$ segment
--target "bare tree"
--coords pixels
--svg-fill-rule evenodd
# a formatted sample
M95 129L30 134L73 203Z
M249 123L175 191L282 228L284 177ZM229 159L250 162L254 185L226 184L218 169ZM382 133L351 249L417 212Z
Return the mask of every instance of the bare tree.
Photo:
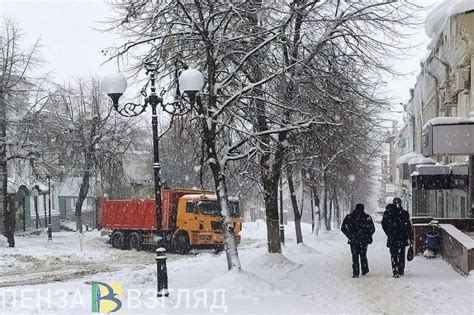
M27 90L32 90L28 75L30 70L38 63L39 59L37 58L38 46L38 41L28 50L24 50L20 49L21 33L18 26L11 20L7 19L2 19L0 27L0 183L1 187L0 200L3 210L2 212L5 217L5 230L9 232L9 243L14 245L13 236L13 220L8 220L7 216L11 216L8 208L7 191L8 179L7 166L8 154L7 145L9 122L14 113L20 109L27 107ZM11 154L11 158L16 154Z
M47 143L43 143L46 153L40 156L38 164L45 168L62 169L69 176L80 178L79 194L75 206L76 230L82 233L82 210L84 202L90 190L91 180L101 175L106 178L113 174L122 173L122 156L131 147L131 136L135 130L129 120L121 119L112 114L112 108L97 79L93 78L89 80L79 80L75 86L69 87L57 86L42 114L48 113L43 122L42 128L47 136L42 139L50 139ZM114 180L120 181L121 176Z

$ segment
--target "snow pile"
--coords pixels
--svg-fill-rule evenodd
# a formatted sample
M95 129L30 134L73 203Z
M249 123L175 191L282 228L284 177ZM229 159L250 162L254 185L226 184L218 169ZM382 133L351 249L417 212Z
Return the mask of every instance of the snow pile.
M136 271L132 271L123 275L124 276L120 278L120 282L125 283L126 283L130 286L135 287L139 287L146 284L150 285L151 284L152 285L156 283L157 276L156 275L155 266L149 266L152 268L147 268L144 270ZM116 281L118 280L114 277L111 281L115 280Z
M408 164L409 165L426 164L435 164L436 162L436 161L430 158L428 158L420 155L409 159Z
M242 230L240 234L243 238L259 240L263 240L266 239L267 235L266 226L266 222L263 220L259 219L254 222L244 222L242 225Z
M5 260L3 260L7 257L0 257L0 269L2 269L6 267L9 268L15 266L15 263L13 261Z
M424 129L429 125L443 125L464 124L474 124L474 117L436 117L432 119L431 119L424 124L423 129Z
M320 254L320 252L312 247L309 246L304 243L300 243L296 244L292 244L287 247L285 251L285 253L292 255L309 255Z
M275 295L274 288L271 284L254 274L249 272L236 270L231 270L224 274L219 275L215 277L203 287L210 289L224 289L230 293L234 298L237 296L249 296L270 294Z
M472 290L474 279L472 275L466 278L459 275L442 259L429 260L416 256L413 261L407 262L405 276L394 280L391 276L390 255L386 245L386 236L377 224L373 244L369 245L368 256L370 270L369 275L352 280L350 248L344 235L337 229L330 232L321 230L318 235L311 234L311 224L302 224L304 244L296 244L293 222L285 227L286 244L283 248L285 254L267 254L265 223L260 221L253 223L244 221L243 242L251 245L240 245L239 255L242 260L243 271L227 271L225 254L217 255L198 250L196 255L179 255L168 253L168 271L170 295L161 307L161 301L156 299L156 266L153 252L117 250L105 243L107 239L94 232L85 235L83 252L79 252L76 233L66 232L56 233L53 237L53 242L47 242L45 237L17 237L18 248L9 249L0 235L0 242L5 246L0 248L0 286L7 285L18 293L24 288L39 290L41 299L34 297L24 299L29 308L21 308L18 294L15 307L8 294L1 314L33 313L64 314L81 314L90 313L91 281L110 282L119 282L122 286L124 294L122 313L147 314L186 314L209 313L215 291L225 291L223 302L228 309L228 314L299 314L322 313L372 314L469 313L472 308ZM78 290L85 301L85 308L76 303L67 308L54 306L63 300L54 301L50 307L45 299L50 289L54 297L56 290L66 290L71 305ZM133 309L131 301L126 298L131 291L141 293L141 300L133 299L142 306ZM206 298L198 300L204 290ZM184 299L189 291L189 303ZM249 242L246 237L250 235L254 238ZM5 262L15 263L11 268Z
M425 31L428 37L434 39L438 37L442 31L446 23L450 17L459 14L468 12L474 10L474 1L470 0L446 0L440 4L433 9L428 15L425 22Z
M283 255L278 253L271 254L269 253L265 253L259 256L250 263L250 266L254 269L264 270L275 269L291 269L300 265L293 262Z
M423 253L423 256L427 258L436 258L436 254L431 250L430 249L426 249Z
M419 156L419 154L415 152L410 152L403 155L398 158L396 164L399 165L408 163L410 159L414 158Z

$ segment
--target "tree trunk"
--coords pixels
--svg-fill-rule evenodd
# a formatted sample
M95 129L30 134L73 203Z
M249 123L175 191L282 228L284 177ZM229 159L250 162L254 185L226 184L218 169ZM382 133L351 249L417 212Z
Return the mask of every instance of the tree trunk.
M90 184L90 178L89 171L85 170L82 177L82 180L79 192L78 199L76 200L75 209L76 227L76 231L83 233L82 214L82 207L85 199L88 193Z
M268 177L263 174L262 173L262 177L264 189L264 197L266 217L267 231L267 235L268 253L281 253L281 247L279 231L279 225L278 202L278 180L271 176Z
M226 165L221 165L217 155L216 132L216 122L214 121L208 125L207 120L203 118L201 125L201 129L203 136L203 140L206 147L206 153L208 164L213 176L217 197L221 208L220 215L222 226L224 233L224 240L228 269L229 270L235 269L240 270L241 266L236 243L234 231L234 227L231 216L230 217L226 178L224 173ZM208 104L209 108L216 108L216 97L210 93ZM214 61L209 55L208 59L209 63L209 71L215 71L215 66ZM200 97L197 99L199 108L204 112L204 107ZM209 90L212 90L213 83L209 81ZM208 76L214 78L215 72ZM206 114L212 116L212 111L210 111Z
M335 207L336 221L337 227L340 228L341 224L341 216L339 203L337 194L337 190L335 186L334 187L334 203Z
M226 248L226 255L228 267L228 270L236 269L240 270L241 268L240 260L238 255L237 244L235 238L234 229L234 225L231 219L229 210L228 195L226 182L225 177L222 172L217 176L216 187L216 192L221 208L221 219L223 223L224 239L225 244Z
M310 199L310 203L311 215L312 233L314 233L315 223L315 219L314 214L315 216L314 209L314 203L312 189L311 190Z
M262 148L259 163L261 170L261 179L264 190L264 197L267 231L268 253L281 253L280 233L279 228L278 197L278 187L281 174L281 169L284 153L284 148L281 143L282 139L286 138L286 133L284 134L279 134L275 152L269 152L268 148L274 146L272 138L268 135L261 138L258 145ZM258 132L269 131L269 121L265 103L265 96L261 88L257 88L252 91L253 95L257 96L254 101L256 119L254 121L254 127ZM266 57L266 53L262 51L257 53L250 63L252 68L249 72L249 80L252 82L260 82L264 77L262 66ZM255 32L259 32L259 22L258 13L261 9L263 3L259 0L247 2L254 13L248 17L250 26ZM271 156L274 157L272 162Z
M324 194L323 209L324 209L323 213L324 215L324 219L326 230L329 231L331 230L331 224L328 212L328 183L327 178L325 172L323 176Z
M328 220L330 224L332 224L333 216L333 196L332 193L330 198L329 205L329 209Z
M312 193L312 197L314 201L314 205L317 210L317 214L318 216L317 221L316 236L319 232L319 231L321 223L321 214L320 203L320 199L318 195L317 190L315 186L313 186L311 187Z
M0 183L1 187L0 196L0 204L2 208L2 215L5 219L7 215L8 200L7 195L7 189L8 179L7 168L6 145L6 124L7 120L6 113L6 105L2 88L0 86ZM11 227L7 225L9 225L10 220L4 220L4 230L8 232Z
M297 244L303 242L303 240L301 228L301 212L299 211L295 192L293 178L293 174L292 167L289 163L287 166L287 178L290 197L294 214L295 222L295 228Z

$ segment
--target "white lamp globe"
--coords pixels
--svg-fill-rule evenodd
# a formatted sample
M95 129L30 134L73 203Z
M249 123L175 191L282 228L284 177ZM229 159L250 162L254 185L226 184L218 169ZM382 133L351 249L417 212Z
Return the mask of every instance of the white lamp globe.
M113 94L123 94L125 91L127 87L127 82L125 76L120 72L116 72L107 75L103 77L102 84L104 90L108 95Z
M204 78L200 71L190 68L185 70L184 70L179 77L178 81L180 89L183 92L195 92L199 91L203 88L204 84Z

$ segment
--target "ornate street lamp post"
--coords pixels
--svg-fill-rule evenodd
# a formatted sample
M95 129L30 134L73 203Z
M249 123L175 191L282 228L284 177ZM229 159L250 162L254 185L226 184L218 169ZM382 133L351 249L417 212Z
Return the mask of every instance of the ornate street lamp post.
M154 158L153 164L154 174L156 217L156 226L157 246L158 248L163 237L162 228L161 189L161 183L160 172L162 165L160 162L159 151L158 121L157 108L158 104L165 111L172 115L183 114L189 111L185 103L181 100L169 103L164 103L163 97L165 93L163 89L158 95L155 86L157 67L152 63L146 65L147 76L149 74L150 89L151 93L148 96L146 90L148 84L142 89L141 94L145 97L144 104L137 104L129 102L122 105L119 104L119 100L127 88L127 82L123 74L117 73L108 76L103 79L103 87L105 91L113 101L113 108L121 115L125 117L134 117L143 113L150 104L152 111L153 154ZM184 97L182 99L193 105L196 99L197 94L204 87L204 79L201 73L195 69L186 69L181 74L178 81L180 91L189 97L187 101ZM158 269L165 272L158 272L157 277L161 274L165 279L158 278L158 296L168 296L167 290L166 259L157 259ZM164 257L164 251L160 251L160 255Z
M144 104L137 104L129 102L123 105L119 105L119 100L127 88L127 82L123 74L117 73L105 77L103 81L103 87L105 91L112 99L114 109L121 115L125 117L134 117L144 113L149 104L152 110L153 153L154 159L153 167L154 171L155 196L156 206L156 220L157 236L161 238L161 187L160 172L161 166L159 154L158 120L157 111L158 104L167 112L171 114L178 114L186 112L186 107L183 103L178 101L166 104L163 102L164 90L157 94L155 85L156 75L156 67L153 65L147 65L147 72L150 76L150 95L146 95L146 85L141 94L145 97ZM193 104L197 93L201 90L204 85L204 80L202 75L197 69L187 69L180 74L179 81L180 90L188 95L190 104Z

